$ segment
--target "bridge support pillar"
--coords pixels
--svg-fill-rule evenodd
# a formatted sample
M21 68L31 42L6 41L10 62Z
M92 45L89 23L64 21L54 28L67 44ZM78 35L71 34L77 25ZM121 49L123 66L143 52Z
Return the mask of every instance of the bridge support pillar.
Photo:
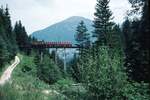
M66 73L67 72L67 68L66 59L66 49L64 47L64 72Z
M57 49L56 47L55 54L55 60L56 66L58 64L57 61Z
M41 50L40 55L40 60L42 63L43 59L43 52Z

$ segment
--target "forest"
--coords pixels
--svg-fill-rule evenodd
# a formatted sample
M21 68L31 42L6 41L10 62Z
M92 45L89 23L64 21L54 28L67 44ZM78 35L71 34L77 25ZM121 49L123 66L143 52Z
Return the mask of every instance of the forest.
M3 86L0 86L0 100L150 100L150 10L150 0L128 0L131 5L132 5L132 9L128 11L125 17L125 21L120 24L116 24L113 20L114 16L109 6L110 0L97 0L94 16L93 22L93 26L92 37L88 32L88 30L84 21L81 21L76 28L76 33L75 38L78 46L84 47L76 50L80 53L74 55L73 59L70 60L67 64L67 71L63 71L63 60L57 55L53 52L49 53L49 49L31 48L31 43L38 41L37 39L28 35L25 28L19 19L13 27L11 20L11 16L9 12L9 7L1 7L0 10L0 76L6 68L6 66L10 65L16 55L20 58L21 62L13 71L11 81ZM58 60L56 64L55 59L56 55ZM43 57L41 59L41 52L43 53ZM94 38L94 41L91 41L91 38Z

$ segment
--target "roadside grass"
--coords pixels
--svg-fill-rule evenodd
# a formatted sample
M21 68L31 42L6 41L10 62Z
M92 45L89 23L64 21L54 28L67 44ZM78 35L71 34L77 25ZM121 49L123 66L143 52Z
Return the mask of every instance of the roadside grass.
M70 100L85 100L85 99L87 96L87 91L82 84L76 83L71 79L69 78L65 78L67 79L62 79L58 81L53 85L52 85L55 90L60 91L58 92L64 95Z
M36 75L36 67L34 63L34 57L32 56L27 56L19 54L16 55L20 58L20 63L14 70L12 74L12 78L9 83L3 86L0 86L0 100L57 100L56 98L60 98L59 100L64 100L64 96L63 98L62 96L52 92L48 94L44 93L41 92L44 90L51 90L50 86L37 78Z
M36 90L31 91L27 90L21 90L15 89L17 88L9 84L7 84L2 87L0 87L0 100L67 100L62 97L58 96L54 94L53 95L49 95L42 93L40 92L42 91ZM57 99L58 98L60 99Z
M0 78L1 76L6 69L12 64L14 63L14 59L12 60L8 63L7 62L3 68L2 66L2 69L0 71ZM1 65L0 64L0 66L1 66Z
M80 98L80 99L81 100L85 100L81 98L85 98L82 96L85 96L86 92L82 85L72 86L76 83L74 81L68 78L59 80L54 84L53 85L49 85L38 79L36 75L36 67L34 63L34 56L27 56L19 54L16 55L20 58L20 63L14 70L12 74L12 77L9 83L0 88L0 100L77 100Z

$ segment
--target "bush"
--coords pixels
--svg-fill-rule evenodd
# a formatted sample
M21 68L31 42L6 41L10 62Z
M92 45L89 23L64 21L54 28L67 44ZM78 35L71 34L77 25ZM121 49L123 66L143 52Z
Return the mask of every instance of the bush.
M12 86L8 84L2 87L0 87L0 100L49 100L47 99L43 99L45 96L39 92L24 91L19 91L17 90Z
M8 85L3 86L5 87L0 87L0 96L1 100L17 100L18 96L17 93L18 92L14 90L11 86L7 84Z
M109 51L110 49L106 47L102 47L98 49L98 54L94 56L90 55L93 53L87 53L85 58L81 60L80 61L78 65L80 67L82 75L83 82L89 92L89 100L93 99L96 100L125 100L140 100L139 98L143 98L141 100L147 100L149 97L148 93L149 91L148 87L149 86L134 82L127 82L128 78L125 72L125 70L123 66L122 58L117 51L116 49L115 52L114 51L111 57L109 53Z
M125 86L123 90L122 90L124 98L125 97L127 98L125 99L132 100L149 100L150 96L150 94L149 85L145 83L130 82L128 82Z
M87 94L85 93L87 92L83 86L81 85L83 84L76 84L70 79L63 79L56 82L58 83L55 83L55 87L57 87L59 89L60 93L64 94L69 100L86 100L83 98L85 98Z
M59 67L56 65L54 63L48 56L44 56L43 60L39 65L37 71L38 69L38 73L37 74L39 78L47 83L52 84L54 83L61 78L61 73Z
M56 87L61 91L65 90L69 88L70 88L70 87L74 82L72 80L68 79L60 79L62 80L58 80L55 84Z

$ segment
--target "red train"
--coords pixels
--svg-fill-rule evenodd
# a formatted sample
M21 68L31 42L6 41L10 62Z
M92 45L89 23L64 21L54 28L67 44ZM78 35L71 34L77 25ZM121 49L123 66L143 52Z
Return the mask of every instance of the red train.
M47 42L40 41L36 42L32 42L32 45L35 46L43 46L46 47L44 46L49 47L72 47L72 46L71 42Z

